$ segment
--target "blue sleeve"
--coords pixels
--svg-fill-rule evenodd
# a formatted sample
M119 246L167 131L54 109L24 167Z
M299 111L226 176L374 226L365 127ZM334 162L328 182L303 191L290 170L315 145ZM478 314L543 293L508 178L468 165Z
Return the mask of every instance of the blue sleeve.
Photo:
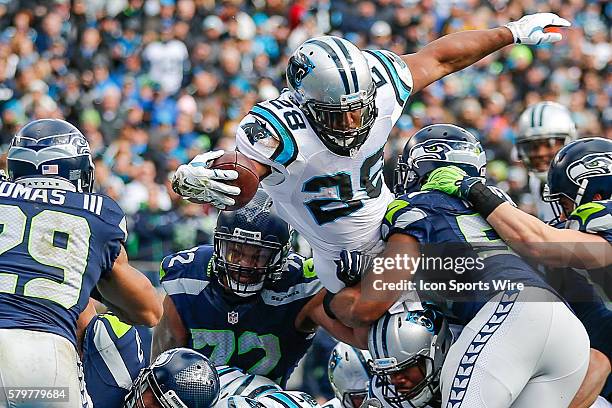
M207 281L212 269L210 262L212 259L213 251L211 246L207 245L177 252L167 256L162 261L160 267L160 282L168 294L178 292L188 294L193 291L186 285L193 280ZM180 280L188 280L182 282Z
M82 358L86 384L88 392L95 406L120 406L125 396L131 387L132 383L147 363L145 355L139 335L135 328L120 321L116 316L109 314L103 314L93 318L86 330L86 334L83 344L83 354Z
M424 209L418 208L410 203L405 196L395 200L388 205L381 229L383 240L387 241L391 235L398 233L412 236L421 244L428 242L431 231L431 222L427 219L428 214Z
M191 314L192 308L192 303L196 301L198 296L206 287L210 282L209 278L212 271L212 257L213 251L211 246L201 246L172 254L164 258L160 267L160 279L161 285L174 304L179 315L183 322L187 324L192 320Z
M572 229L587 233L596 234L602 237L612 244L612 199L605 201L596 201L584 204L576 208L568 218L565 226L569 229Z
M90 201L94 201L102 202L102 209L99 217L104 223L103 227L105 232L104 237L104 250L101 257L102 278L111 271L114 263L127 239L127 234L126 218L123 211L116 202L109 197L105 196L93 194L89 196Z

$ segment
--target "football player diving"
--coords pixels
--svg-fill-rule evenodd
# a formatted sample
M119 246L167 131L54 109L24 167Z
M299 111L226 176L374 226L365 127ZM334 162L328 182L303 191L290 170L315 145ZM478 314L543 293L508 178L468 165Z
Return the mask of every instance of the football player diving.
M347 40L332 36L312 38L299 45L289 60L286 72L288 87L278 98L256 104L238 126L236 137L237 149L253 161L264 189L272 198L280 216L294 227L310 244L318 276L327 290L336 293L346 285L336 275L335 262L344 248L378 255L384 246L380 236L380 216L394 196L384 182L382 173L384 148L392 128L400 116L408 98L438 79L469 66L484 57L512 43L531 44L553 43L563 38L560 33L545 32L546 27L567 27L571 23L551 13L537 13L497 28L453 33L432 42L416 53L399 56L387 50L361 50ZM224 182L238 177L235 171L212 170L206 167L223 151L214 151L197 156L188 164L180 166L173 177L173 187L178 194L198 202L208 202L220 208L234 204L233 196L240 194L240 189Z
M433 302L458 324L464 325L463 330L448 353L441 371L442 406L551 407L568 407L585 377L589 361L589 340L585 329L567 305L534 269L506 246L484 219L467 202L438 191L421 190L431 172L440 167L452 164L474 177L483 177L486 162L482 148L476 138L464 129L451 125L432 125L418 131L406 145L398 170L400 185L406 193L390 204L384 219L382 233L387 245L380 258L384 261L407 255L412 258L435 259L441 257L464 261L461 272L453 264L415 268L412 264L391 263L379 274L373 273L371 267L367 273L388 282L414 281L419 289L429 284L430 290L418 290L422 299ZM354 321L355 310L371 309L371 315L384 315L389 303L374 297L376 288L362 284L343 289L330 301L331 311L343 321ZM339 273L350 275L351 262L339 265ZM447 285L462 283L468 289L460 291Z
M591 341L591 347L601 352L606 356L596 356L602 367L603 382L610 372L612 325L612 314L593 287L581 273L571 268L588 270L589 277L600 282L610 298L610 266L612 262L612 182L612 141L600 138L588 138L575 141L562 148L553 159L548 174L548 181L544 199L551 202L562 222L557 228L544 223L490 194L489 188L480 179L472 178L457 168L442 168L433 172L427 187L456 195L470 202L475 210L481 213L495 230L516 252L536 262L557 269L549 271L550 279L560 276L564 281L561 287L562 293L586 327ZM601 393L608 397L612 389L609 383ZM603 383L592 383L593 389L602 387Z
M306 352L312 341L315 330L319 324L335 337L349 343L356 343L353 330L327 316L322 305L322 286L312 267L312 260L305 260L297 254L290 252L290 226L271 211L272 201L261 189L248 205L237 211L222 211L219 215L214 236L214 245L205 245L167 256L161 263L161 283L167 294L164 303L165 311L160 323L155 330L153 340L153 355L172 347L190 347L208 356L214 364L240 368L248 373L262 375L284 386L294 367ZM367 347L365 341L357 345Z
M162 316L162 304L149 280L129 264L123 245L127 236L125 216L119 206L109 197L92 193L94 170L88 142L81 132L70 123L57 119L41 119L26 124L12 139L7 158L8 181L0 181L0 314L0 375L3 387L66 387L65 399L56 403L57 407L81 407L87 399L77 350L76 328L79 315L87 305L92 291L96 286L107 304L124 322L154 326ZM8 392L1 392L0 406L19 404Z

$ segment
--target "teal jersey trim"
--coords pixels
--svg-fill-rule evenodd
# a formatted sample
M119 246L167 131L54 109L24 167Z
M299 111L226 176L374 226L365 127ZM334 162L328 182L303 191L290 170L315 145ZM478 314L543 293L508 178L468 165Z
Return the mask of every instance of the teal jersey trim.
M286 167L294 161L297 156L298 149L296 141L290 131L280 119L270 110L259 105L256 105L252 108L251 113L260 117L270 123L280 138L280 144L270 159Z

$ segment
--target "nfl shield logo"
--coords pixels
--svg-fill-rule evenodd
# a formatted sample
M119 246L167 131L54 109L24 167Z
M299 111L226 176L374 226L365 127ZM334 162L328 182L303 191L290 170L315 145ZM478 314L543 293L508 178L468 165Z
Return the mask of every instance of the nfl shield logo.
M230 312L229 311L227 316L228 318L228 323L234 325L232 324L237 324L238 322L239 315L238 312L234 311Z

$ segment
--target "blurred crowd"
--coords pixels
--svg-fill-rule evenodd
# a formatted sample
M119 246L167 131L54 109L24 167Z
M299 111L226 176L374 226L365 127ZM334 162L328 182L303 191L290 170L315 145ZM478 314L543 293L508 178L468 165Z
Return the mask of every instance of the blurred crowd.
M74 0L68 1L0 0L0 154L5 151L12 136L27 120L58 116L78 125L90 142L95 157L97 190L116 198L130 218L129 253L132 259L156 262L169 252L210 242L216 216L215 209L185 202L172 192L167 178L178 165L209 149L233 149L235 126L256 101L276 97L285 85L284 73L288 56L306 38L329 33L340 35L363 48L383 48L402 54L414 52L442 35L461 30L494 27L537 11L554 11L574 24L560 44L530 48L522 45L508 47L465 70L443 79L411 99L392 134L386 157L389 186L396 157L406 141L418 128L431 123L452 122L472 130L481 140L490 159L489 176L502 184L528 212L533 205L526 191L527 172L514 161L513 146L516 118L527 105L543 100L555 100L571 108L581 135L603 135L612 138L612 84L610 32L611 3L603 1L571 0L523 1L433 0L250 0Z

